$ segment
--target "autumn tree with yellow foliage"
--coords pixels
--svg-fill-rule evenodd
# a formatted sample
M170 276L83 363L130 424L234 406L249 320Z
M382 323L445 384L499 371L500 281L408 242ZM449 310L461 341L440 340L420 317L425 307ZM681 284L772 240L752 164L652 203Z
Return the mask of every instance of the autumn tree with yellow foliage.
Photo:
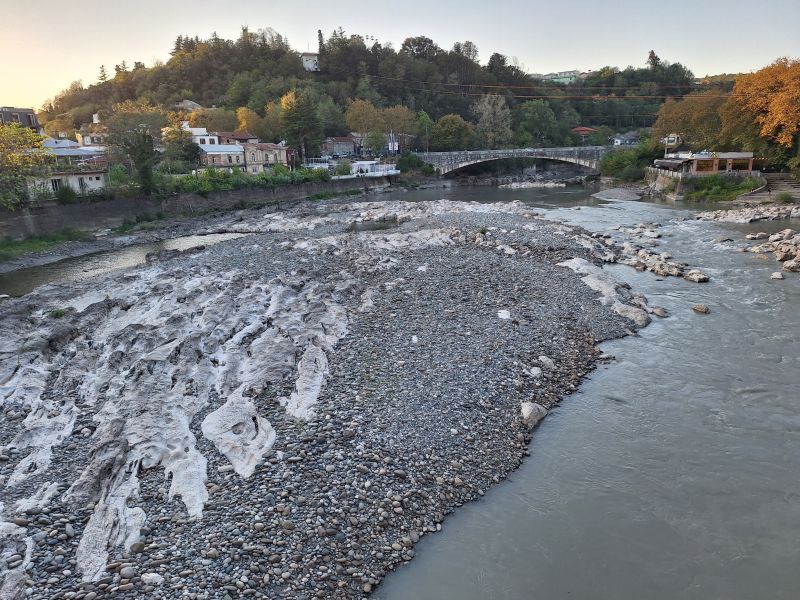
M760 128L761 135L774 141L788 149L795 148L800 155L800 60L785 58L780 58L770 65L754 73L745 75L737 79L733 89L733 98L742 111L749 113Z
M17 124L1 124L0 129L0 208L13 210L23 204L27 196L27 180L47 159L48 151L42 146L43 138L31 129Z

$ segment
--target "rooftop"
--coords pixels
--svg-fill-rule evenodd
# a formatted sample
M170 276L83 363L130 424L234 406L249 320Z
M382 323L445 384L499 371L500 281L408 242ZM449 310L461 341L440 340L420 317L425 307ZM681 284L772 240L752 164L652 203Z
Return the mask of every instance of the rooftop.
M198 144L201 150L206 153L241 153L245 150L238 144Z

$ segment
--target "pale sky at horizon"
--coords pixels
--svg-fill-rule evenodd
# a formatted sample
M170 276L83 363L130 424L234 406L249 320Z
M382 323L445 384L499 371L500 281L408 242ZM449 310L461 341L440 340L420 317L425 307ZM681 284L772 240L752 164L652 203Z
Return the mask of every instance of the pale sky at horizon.
M669 4L626 0L605 3L594 0L573 0L569 2L509 0L489 4L473 0L429 2L406 0L400 10L384 5L360 2L309 0L290 10L286 1L198 0L179 2L172 0L139 0L135 2L42 0L33 7L17 1L0 0L0 106L37 107L79 78L86 85L96 82L101 63L112 73L114 64L139 60L150 66L156 59L165 60L178 34L207 37L215 30L220 37L236 38L243 24L254 30L269 26L288 38L294 50L316 50L318 28L327 36L341 25L346 32L373 36L398 48L406 37L424 34L446 49L456 41L472 40L478 47L482 64L495 51L517 59L528 72L598 69L603 66L643 65L651 48L664 60L683 63L698 76L753 71L782 56L800 57L800 2L796 0L765 0L758 6L750 0L673 0Z

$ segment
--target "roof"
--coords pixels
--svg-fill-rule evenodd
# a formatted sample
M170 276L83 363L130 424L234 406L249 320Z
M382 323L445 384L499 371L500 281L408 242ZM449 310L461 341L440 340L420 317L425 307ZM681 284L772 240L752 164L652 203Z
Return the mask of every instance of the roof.
M335 137L330 137L325 140L328 141L344 143L354 143L354 139L352 137L348 136L333 136Z
M248 132L214 132L213 135L217 135L218 137L225 138L235 139L239 140L258 139L256 136Z
M202 152L209 153L241 153L245 150L238 144L198 144Z
M258 142L260 143L255 143L247 144L245 148L255 148L261 150L285 150L288 148L279 144Z
M48 138L43 140L42 145L45 148L55 149L76 148L80 147L79 143L73 140L67 139Z
M585 133L593 133L597 131L597 129L591 127L583 126L578 126L571 129L571 132L580 134Z

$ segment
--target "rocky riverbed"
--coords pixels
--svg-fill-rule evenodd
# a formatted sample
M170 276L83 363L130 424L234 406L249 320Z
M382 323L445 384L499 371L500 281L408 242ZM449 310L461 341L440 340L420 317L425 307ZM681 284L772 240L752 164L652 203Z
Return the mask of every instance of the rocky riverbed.
M248 234L197 253L163 253L144 266L84 282L47 286L0 306L0 597L91 599L111 594L123 598L352 598L368 595L390 569L413 558L417 540L438 530L446 514L482 494L520 464L535 424L565 395L573 391L600 356L597 342L629 334L648 323L653 307L601 269L623 252L613 240L544 220L520 203L483 204L440 201L309 204L282 213L254 211L225 223L225 230Z

